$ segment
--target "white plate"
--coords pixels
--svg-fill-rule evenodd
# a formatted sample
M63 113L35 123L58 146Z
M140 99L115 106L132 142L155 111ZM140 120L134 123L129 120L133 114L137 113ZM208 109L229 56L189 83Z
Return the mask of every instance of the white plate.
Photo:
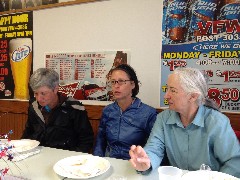
M197 180L237 180L239 179L235 177L221 172L213 171L208 171L201 170L197 171L192 171L188 172L182 176L182 180L194 180L192 179Z
M40 142L35 140L26 139L22 139L20 140L11 140L9 143L9 144L14 146L13 149L15 151L20 153L23 152L34 149L35 148L40 144Z
M80 155L78 156L73 156L65 158L59 161L55 164L53 168L55 172L56 173L61 176L64 177L75 179L86 179L101 175L102 174L106 172L110 167L110 162L107 160L103 158L97 156L89 155Z

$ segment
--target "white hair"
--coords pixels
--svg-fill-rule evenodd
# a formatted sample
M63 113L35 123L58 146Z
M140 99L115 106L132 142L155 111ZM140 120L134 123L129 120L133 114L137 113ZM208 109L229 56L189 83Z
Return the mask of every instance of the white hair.
M196 93L199 95L196 103L199 105L205 105L210 107L214 109L218 109L218 107L216 103L212 100L208 98L208 92L207 77L209 77L198 69L189 67L179 67L174 70L173 74L175 74L179 77L180 83L181 86L186 93Z

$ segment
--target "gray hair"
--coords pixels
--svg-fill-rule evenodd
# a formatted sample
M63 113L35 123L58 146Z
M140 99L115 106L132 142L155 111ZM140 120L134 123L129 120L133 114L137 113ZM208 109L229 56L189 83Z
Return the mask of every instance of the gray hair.
M40 68L33 72L33 73L30 78L30 82L29 83L33 91L34 91L43 86L46 86L53 90L55 89L55 87L59 85L59 74L55 71L51 69L44 68Z
M173 74L177 74L179 78L181 86L186 93L197 93L199 96L196 103L198 104L196 105L204 105L214 109L218 110L218 105L213 100L208 98L208 86L207 84L208 78L207 74L202 74L204 73L199 70L194 68L186 67L179 67L174 70Z

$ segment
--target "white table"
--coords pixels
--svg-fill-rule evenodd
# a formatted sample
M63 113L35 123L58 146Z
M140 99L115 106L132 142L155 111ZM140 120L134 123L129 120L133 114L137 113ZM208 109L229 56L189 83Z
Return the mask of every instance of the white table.
M10 169L9 172L17 176L22 176L34 180L54 180L65 179L63 177L59 176L54 172L53 167L55 163L62 159L66 157L80 155L84 153L72 151L63 150L45 147L42 148L40 153L27 158L18 162L11 162L7 161ZM99 176L90 179L93 180L106 180L111 177L118 175L124 176L129 180L159 180L157 169L148 175L137 174L135 170L130 165L129 161L112 158L105 158L110 162L111 166L109 170L105 173ZM3 160L0 160L0 169L6 167L6 163L3 162Z

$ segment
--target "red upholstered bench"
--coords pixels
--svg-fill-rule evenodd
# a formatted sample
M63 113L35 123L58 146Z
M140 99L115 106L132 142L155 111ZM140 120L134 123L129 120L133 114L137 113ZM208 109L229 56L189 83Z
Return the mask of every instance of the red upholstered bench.
M240 142L240 131L234 130L234 131L236 135Z

